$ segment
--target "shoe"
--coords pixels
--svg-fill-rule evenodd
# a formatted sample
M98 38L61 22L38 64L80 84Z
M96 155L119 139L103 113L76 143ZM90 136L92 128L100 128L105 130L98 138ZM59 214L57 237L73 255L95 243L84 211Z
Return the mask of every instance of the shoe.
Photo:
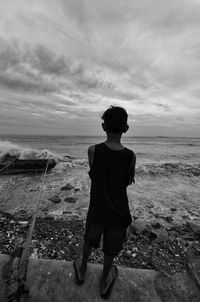
M80 274L77 264L77 260L80 260L78 259L74 259L73 264L74 269L75 273L75 281L77 285L82 285L83 284L85 280L80 279Z
M104 299L108 299L109 295L110 296L112 289L113 286L118 274L118 270L116 266L114 264L111 268L112 278L113 276L112 282L105 288L103 288L102 278L101 276L100 283L100 296Z

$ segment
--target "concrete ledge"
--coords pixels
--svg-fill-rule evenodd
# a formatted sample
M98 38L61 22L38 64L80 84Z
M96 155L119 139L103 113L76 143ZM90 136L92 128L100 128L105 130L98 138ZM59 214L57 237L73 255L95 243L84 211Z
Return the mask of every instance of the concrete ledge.
M74 281L74 272L72 262L40 259L29 259L27 275L27 282L30 294L28 301L33 302L64 302L68 301L77 302L94 302L103 301L99 294L99 278L102 272L102 265L93 264L89 263L85 283L81 286L76 285ZM119 271L118 278L115 283L109 301L118 302L122 301L131 302L180 302L200 302L200 291L187 273L178 274L171 276L161 275L152 270L146 270L127 268L122 266L118 266ZM9 259L8 255L0 255L0 302L6 302L4 287L5 283L2 277L2 268Z

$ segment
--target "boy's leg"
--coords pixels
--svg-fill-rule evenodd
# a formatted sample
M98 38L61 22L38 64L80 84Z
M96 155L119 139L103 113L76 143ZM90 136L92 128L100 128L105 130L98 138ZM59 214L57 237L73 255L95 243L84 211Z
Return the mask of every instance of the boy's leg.
M92 248L87 241L84 241L82 256L82 260L80 268L80 275L81 279L84 279L84 277L87 267L87 263L92 250Z
M103 232L103 230L101 226L92 224L93 225L86 226L86 230L84 240L82 255L82 258L80 259L76 262L76 266L78 270L79 278L80 280L84 280L84 276L87 269L87 263L92 250L92 247L97 248L99 247L99 244L102 232Z
M107 256L104 252L104 258L103 273L102 278L103 286L105 287L112 282L112 278L111 274L109 274L113 263L114 257L112 256Z
M116 266L114 270L113 263L114 257L116 257L122 249L123 248L123 244L125 240L126 233L126 229L122 229L124 230L115 231L109 230L104 230L104 236L103 241L104 239L103 246L104 258L104 262L102 278L101 291L104 292L112 282L114 277L115 279L116 277Z

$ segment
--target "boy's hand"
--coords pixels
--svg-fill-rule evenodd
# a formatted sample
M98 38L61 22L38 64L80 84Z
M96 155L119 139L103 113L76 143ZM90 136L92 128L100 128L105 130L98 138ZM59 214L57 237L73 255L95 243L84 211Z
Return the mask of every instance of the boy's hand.
M89 147L88 150L88 160L90 168L91 168L94 160L95 149L95 145L93 145Z
M130 170L129 181L129 185L132 185L130 184L135 183L135 178L134 180L135 174L135 170L136 160L136 156L134 152L133 154L133 158L131 162Z
M134 177L130 176L129 181L129 185L132 185L130 184L135 183L135 181Z
M126 235L125 240L127 241L129 239L131 232L130 233L130 229L129 226L126 230Z

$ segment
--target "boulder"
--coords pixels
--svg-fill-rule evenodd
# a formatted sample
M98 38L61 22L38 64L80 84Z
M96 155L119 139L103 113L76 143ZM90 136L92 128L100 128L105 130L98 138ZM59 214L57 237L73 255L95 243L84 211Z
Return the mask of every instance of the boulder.
M156 220L152 220L150 224L151 224L151 225L154 229L158 229L161 228L161 224Z
M137 234L140 234L145 233L150 231L150 227L147 221L143 219L135 219L137 220L133 220L129 228L130 233L135 234L133 233Z
M151 231L151 235L154 235L151 237L155 237L155 240L154 238L153 242L160 243L166 241L168 237L168 234L166 230L162 225L161 228L157 229L152 229Z
M194 233L196 235L200 236L200 219L196 219L191 222L189 221L188 220L187 225Z

